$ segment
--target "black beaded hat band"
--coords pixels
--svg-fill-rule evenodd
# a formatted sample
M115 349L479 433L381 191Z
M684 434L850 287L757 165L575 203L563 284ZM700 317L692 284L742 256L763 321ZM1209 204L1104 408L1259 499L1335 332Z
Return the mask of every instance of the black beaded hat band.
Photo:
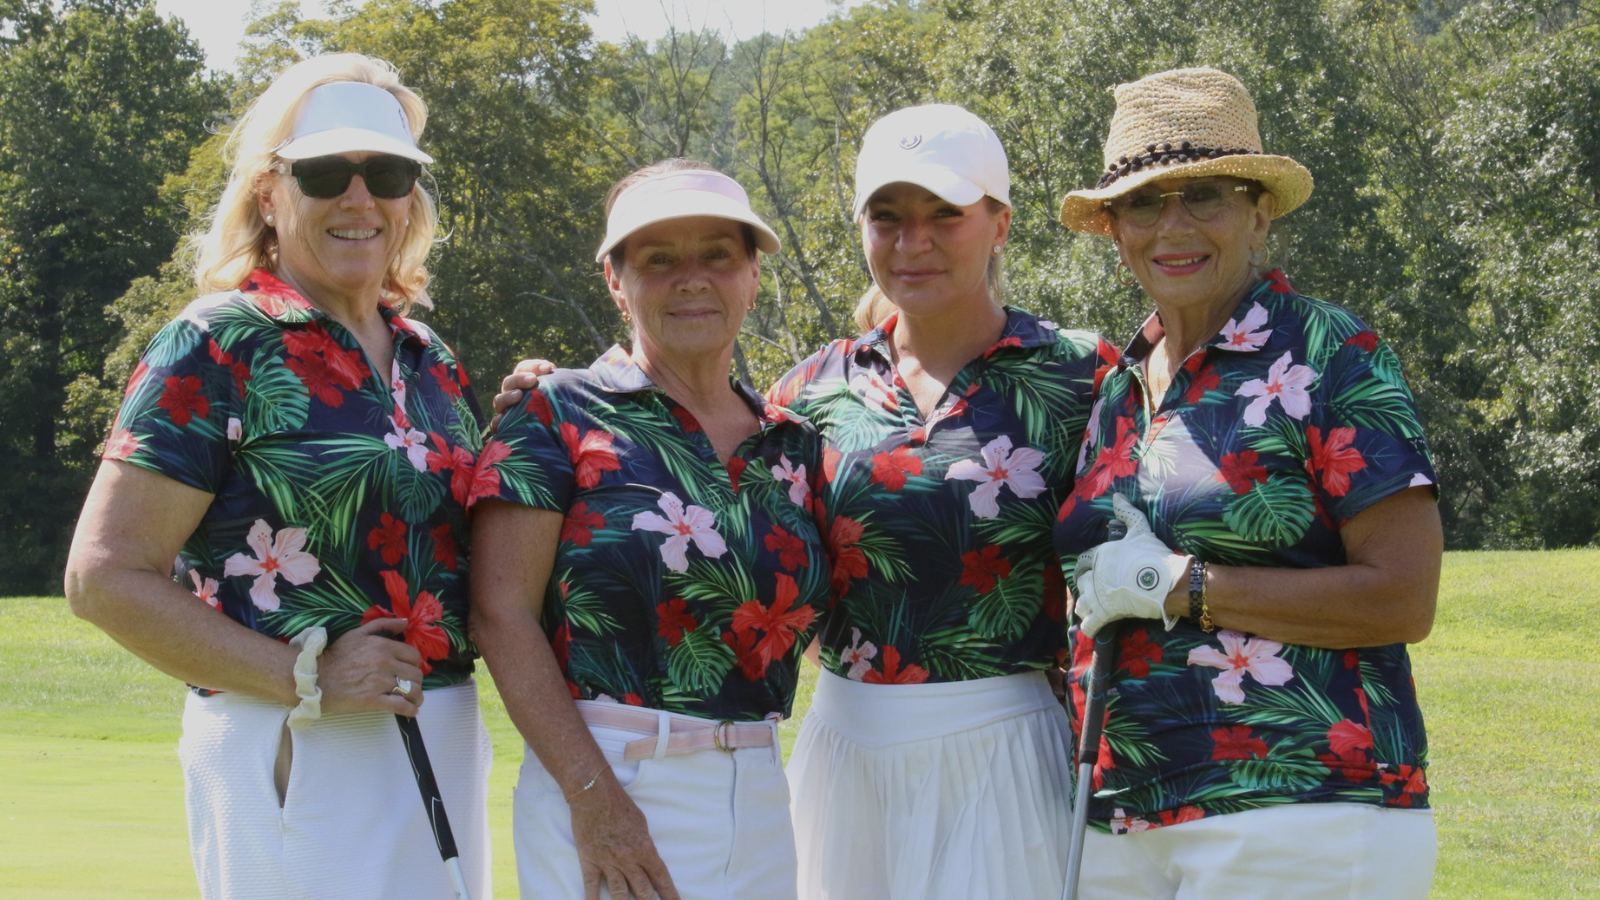
M1124 176L1148 167L1166 166L1176 163L1198 162L1205 159L1214 159L1226 156L1256 154L1260 151L1243 148L1223 148L1196 146L1189 141L1181 141L1176 147L1170 142L1146 145L1144 155L1131 157L1123 155L1107 166L1107 170L1095 185L1096 189L1102 189Z

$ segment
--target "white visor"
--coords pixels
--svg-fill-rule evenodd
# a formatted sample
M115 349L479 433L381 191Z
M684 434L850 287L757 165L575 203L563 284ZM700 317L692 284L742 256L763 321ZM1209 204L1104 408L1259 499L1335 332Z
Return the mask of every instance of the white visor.
M357 152L381 153L404 157L423 163L433 163L433 158L418 148L412 136L408 119L398 99L384 88L360 82L338 82L318 86L308 93L301 106L291 139L275 152L282 159L297 160Z
M595 262L602 262L612 249L635 231L660 221L701 216L724 218L749 225L754 230L757 248L769 254L777 253L781 245L776 233L751 209L746 191L733 179L713 170L690 169L672 171L653 176L628 187L617 198L608 217L606 234L595 256Z

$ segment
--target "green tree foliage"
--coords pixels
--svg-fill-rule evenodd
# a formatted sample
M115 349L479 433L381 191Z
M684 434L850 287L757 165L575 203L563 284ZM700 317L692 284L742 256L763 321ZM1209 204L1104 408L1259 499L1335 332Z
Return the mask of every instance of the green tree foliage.
M202 54L180 25L160 19L152 6L132 0L83 0L57 5L30 0L8 4L0 16L0 148L0 423L0 447L9 468L0 495L8 514L0 525L0 591L45 591L55 584L71 523L62 514L80 495L104 421L64 416L69 387L79 377L97 378L118 331L105 309L137 277L153 272L171 253L182 211L159 195L166 177L182 170L218 105L220 90L202 76Z
M1111 5L1080 0L868 0L799 33L734 37L689 27L652 42L595 43L584 20L589 0L368 0L308 21L293 4L261 8L237 72L225 85L201 80L195 48L132 0L78 0L59 11L40 0L0 0L0 321L7 346L0 370L7 447L43 489L14 502L18 546L48 548L16 562L14 572L46 563L60 547L41 538L75 501L127 374L154 325L192 298L188 273L170 252L177 233L197 227L223 183L219 136L199 131L225 86L235 115L286 65L311 53L350 49L390 59L430 105L430 174L442 211L430 321L458 351L486 394L515 360L532 354L583 365L624 332L591 255L601 236L605 188L627 171L668 156L694 155L734 175L785 242L782 253L763 262L762 292L735 356L742 375L762 386L826 340L854 333L849 311L869 280L850 213L855 148L874 119L908 103L951 102L971 108L996 127L1011 156L1015 221L1006 257L1008 301L1121 342L1150 309L1141 292L1115 284L1110 242L1069 233L1054 220L1062 194L1096 178L1115 85L1170 66L1213 65L1238 75L1257 100L1266 147L1301 159L1317 178L1312 200L1273 228L1272 255L1303 291L1348 305L1389 339L1403 358L1437 454L1448 539L1453 546L1561 546L1600 539L1600 428L1593 411L1600 373L1600 4L1594 0L1147 0Z

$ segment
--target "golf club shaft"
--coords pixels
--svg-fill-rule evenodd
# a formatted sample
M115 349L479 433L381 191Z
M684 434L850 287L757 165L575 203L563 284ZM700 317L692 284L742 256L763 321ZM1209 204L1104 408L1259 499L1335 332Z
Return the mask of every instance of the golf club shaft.
M1093 774L1097 762L1106 709L1110 678L1115 665L1122 623L1116 622L1102 627L1095 639L1080 736L1077 781L1069 842L1066 878L1062 900L1076 900L1087 828L1088 811L1093 792ZM1127 527L1121 520L1113 518L1107 525L1108 540L1119 540L1126 536Z
M471 900L459 861L459 855L430 760L416 718L395 715L439 852L451 874L457 900Z

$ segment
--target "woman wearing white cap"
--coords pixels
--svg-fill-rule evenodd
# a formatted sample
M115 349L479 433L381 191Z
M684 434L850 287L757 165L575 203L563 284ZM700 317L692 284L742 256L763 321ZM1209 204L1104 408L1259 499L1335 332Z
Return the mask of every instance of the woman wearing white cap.
M134 373L80 520L67 568L66 591L74 609L153 665L189 684L179 751L185 777L191 845L202 896L206 899L451 897L452 881L438 855L394 714L418 719L475 899L490 897L486 801L490 748L478 711L467 625L465 506L481 420L452 351L404 310L428 303L424 265L436 223L432 200L415 182L429 156L417 147L427 110L384 61L347 54L308 59L283 71L234 126L228 143L233 171L207 232L193 237L201 296L155 337Z
M767 396L813 420L825 444L820 497L832 570L833 605L820 633L823 675L790 763L801 897L999 898L1051 896L1061 891L1069 813L1068 723L1043 674L1065 654L1063 579L1050 551L1050 524L1068 491L1099 368L1116 357L1094 334L1066 330L998 302L999 262L1010 226L1009 176L1004 149L988 125L958 106L930 105L899 110L869 128L857 161L855 209L873 279L900 312L858 339L835 342L795 367ZM495 406L503 410L533 378L523 373L507 378Z
M777 252L779 239L755 214L738 182L696 162L673 160L633 172L614 187L607 203L607 233L596 255L622 319L633 326L628 347L615 346L586 370L558 370L510 412L484 450L473 489L475 526L474 639L489 663L509 713L529 745L516 792L514 828L522 896L543 898L773 898L795 897L794 845L775 723L791 711L800 658L828 596L828 565L814 514L813 490L821 465L816 429L730 377L734 341L759 292L758 251Z
M1104 379L1073 492L1056 523L1056 546L1077 584L1076 672L1088 668L1093 635L1116 628L1120 663L1112 674L1080 893L1083 898L1426 898L1436 851L1425 773L1426 737L1406 647L1432 627L1443 542L1427 443L1395 352L1349 310L1299 294L1263 257L1271 222L1309 199L1313 176L1291 157L1264 153L1254 104L1240 81L1213 68L1164 71L1118 87L1100 181L1065 198L1060 219L1073 230L1107 236L1155 309ZM1106 522L1114 515L1128 526L1125 539L1106 542ZM1075 690L1076 718L1083 717L1084 695Z
M854 207L873 280L900 311L859 339L835 342L793 369L768 396L816 422L826 446L824 501L836 599L820 635L823 673L790 762L802 897L1010 898L1060 895L1070 806L1067 720L1044 677L1064 650L1064 584L1050 548L1050 525L1068 490L1097 375L1111 352L1094 334L1068 331L997 301L999 263L1011 221L1005 151L988 125L959 107L932 104L893 112L868 129L858 158Z

